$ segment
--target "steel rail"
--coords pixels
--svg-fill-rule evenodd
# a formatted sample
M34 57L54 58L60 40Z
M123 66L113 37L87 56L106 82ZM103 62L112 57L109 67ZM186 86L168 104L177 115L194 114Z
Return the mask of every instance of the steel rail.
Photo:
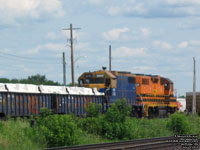
M174 135L169 137L154 138L148 139L142 139L125 141L108 143L92 144L87 145L71 146L60 147L48 148L44 150L97 150L95 149L104 150L117 150L139 149L144 149L142 150L149 149L161 149L165 147L166 148L177 146L179 144L170 142L171 141L175 139Z

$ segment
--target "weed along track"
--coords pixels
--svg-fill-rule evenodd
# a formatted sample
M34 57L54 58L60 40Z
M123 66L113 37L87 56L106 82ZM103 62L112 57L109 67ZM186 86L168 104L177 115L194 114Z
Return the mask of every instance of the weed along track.
M98 144L84 145L76 146L60 147L48 148L44 150L48 150L89 150L129 150L133 150L131 149L138 150L161 150L165 149L168 150L174 150L174 149L178 150L183 148L183 145L187 146L186 145L184 140L179 137L170 136L168 137L154 138L148 139L132 140L119 142L105 143ZM200 141L197 138L196 140L188 144L187 148L198 149L198 146ZM193 145L193 147L188 147L190 146L188 145L192 146L191 145L191 143L192 143ZM186 137L185 140L187 140ZM190 136L189 138L191 139Z

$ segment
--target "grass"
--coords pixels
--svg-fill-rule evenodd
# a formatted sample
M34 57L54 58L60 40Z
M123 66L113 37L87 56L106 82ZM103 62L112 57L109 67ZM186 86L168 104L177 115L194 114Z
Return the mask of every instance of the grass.
M26 121L22 121L19 119L16 120L10 119L9 120L4 122L0 122L0 150L30 150L41 149L46 147L46 145L44 142L43 145L40 141L39 142L40 138L33 138L34 134L32 136L31 129L29 126L29 123ZM39 136L40 135L36 136L39 137Z
M200 140L200 116L196 116L192 117L194 116L189 116L188 118L190 126L191 132L190 130L190 134L192 134L197 135Z
M161 137L168 136L172 136L173 134L173 132L172 132L166 128L166 126L168 119L160 119L154 118L156 119L150 119L145 118L141 119L132 119L130 120L135 120L136 124L136 129L133 129L133 131L136 131L135 135L137 136L133 139L146 138Z
M83 131L81 135L80 133L79 140L80 141L79 145L92 144L103 143L114 142L118 142L115 140L110 140L100 137L102 136L86 133L88 132Z

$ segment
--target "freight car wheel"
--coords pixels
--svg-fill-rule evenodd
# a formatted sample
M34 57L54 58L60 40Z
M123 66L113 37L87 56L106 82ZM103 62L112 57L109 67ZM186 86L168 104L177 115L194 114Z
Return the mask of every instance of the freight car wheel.
M0 113L0 120L4 120L5 122L6 118L6 115L4 113Z

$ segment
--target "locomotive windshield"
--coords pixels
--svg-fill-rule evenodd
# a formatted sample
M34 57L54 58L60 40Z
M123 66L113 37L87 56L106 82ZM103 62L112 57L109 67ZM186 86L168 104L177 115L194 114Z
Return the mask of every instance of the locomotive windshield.
M93 84L94 83L94 79L92 78L86 78L85 80L86 84Z
M96 74L95 82L96 84L103 83L104 83L104 74Z
M98 83L96 84L100 83L104 83L104 78L96 78L95 81L95 83Z
M154 83L158 83L158 79L159 81L158 77L151 77L151 81Z
M94 76L91 74L86 74L85 76L85 80L81 80L79 81L80 85L83 84L99 84L104 83L104 75L102 74L98 74L95 76Z

